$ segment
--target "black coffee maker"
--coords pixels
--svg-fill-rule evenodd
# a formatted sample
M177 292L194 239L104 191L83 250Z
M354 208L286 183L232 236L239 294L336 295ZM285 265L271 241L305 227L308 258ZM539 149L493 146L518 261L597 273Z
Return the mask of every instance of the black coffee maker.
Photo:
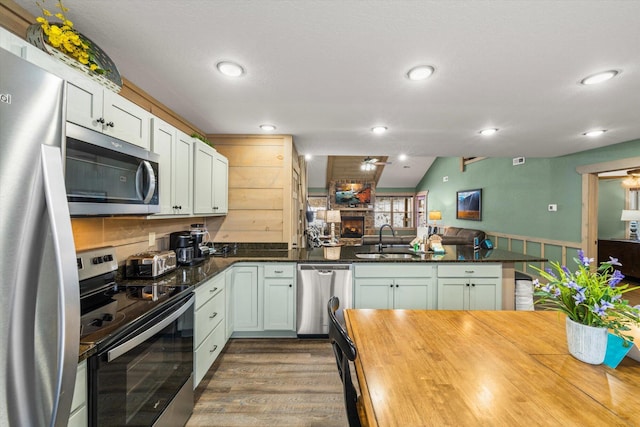
M183 265L194 265L194 241L190 231L182 231L180 232L176 232L170 233L170 248L176 252L177 263Z

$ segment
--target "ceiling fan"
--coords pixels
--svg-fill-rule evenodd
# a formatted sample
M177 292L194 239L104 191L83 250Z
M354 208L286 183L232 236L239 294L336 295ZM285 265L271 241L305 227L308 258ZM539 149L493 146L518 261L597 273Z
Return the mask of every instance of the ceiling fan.
M380 161L380 159L367 156L362 162L361 165L361 170L366 171L371 171L376 169L376 166L380 166L387 165L391 164L393 162L384 161Z

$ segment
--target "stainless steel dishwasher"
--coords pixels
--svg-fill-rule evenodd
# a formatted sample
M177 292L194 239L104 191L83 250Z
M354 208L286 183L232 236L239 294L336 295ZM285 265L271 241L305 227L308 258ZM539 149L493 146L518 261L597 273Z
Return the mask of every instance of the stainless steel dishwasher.
M344 323L342 309L353 307L353 290L351 264L298 264L297 273L297 336L318 336L327 335L329 328L327 308L328 299L332 296L337 296L341 302L337 315L339 321Z

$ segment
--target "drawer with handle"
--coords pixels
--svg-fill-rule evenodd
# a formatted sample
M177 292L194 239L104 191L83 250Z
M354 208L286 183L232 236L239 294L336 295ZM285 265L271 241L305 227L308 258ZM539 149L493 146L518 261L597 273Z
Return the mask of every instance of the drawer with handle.
M295 274L295 264L266 264L264 267L264 278L293 278Z
M224 347L225 343L225 332L224 323L220 323L210 334L194 352L194 386L200 382L207 372Z
M198 346L205 338L220 322L224 318L225 306L225 296L223 292L220 292L195 311L194 338L194 346Z
M196 300L195 303L195 310L197 310L214 296L221 292L225 287L225 279L224 274L221 274L212 278L205 283L197 287L195 291Z

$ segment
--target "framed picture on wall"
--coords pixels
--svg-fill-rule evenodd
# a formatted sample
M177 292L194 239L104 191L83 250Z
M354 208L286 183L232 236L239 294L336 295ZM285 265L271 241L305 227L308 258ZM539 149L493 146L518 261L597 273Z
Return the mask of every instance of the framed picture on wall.
M482 189L474 189L472 190L457 191L456 216L457 219L480 221L482 219L481 215L482 205Z

